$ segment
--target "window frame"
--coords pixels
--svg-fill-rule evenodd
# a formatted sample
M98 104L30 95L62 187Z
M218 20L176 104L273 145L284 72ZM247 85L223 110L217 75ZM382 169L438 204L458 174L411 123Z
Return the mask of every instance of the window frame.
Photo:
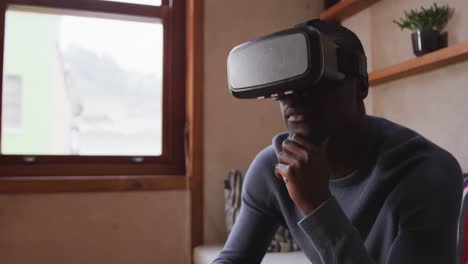
M8 6L14 5L44 8L62 9L81 12L96 12L111 17L115 15L122 15L137 16L161 19L164 28L163 61L163 108L162 155L157 157L147 156L136 157L128 156L121 156L33 155L4 155L0 153L0 180L12 180L22 177L23 180L39 178L35 176L47 176L41 178L51 180L50 176L55 177L67 177L71 179L95 179L107 176L113 181L133 176L150 176L185 175L186 170L185 159L185 153L186 91L186 0L162 0L161 6L154 6L97 0L0 0L0 72L3 76L5 24L5 16ZM1 113L3 78L0 78L0 117ZM144 188L145 184L129 184L130 188ZM3 131L0 122L0 138ZM176 185L185 188L186 183ZM140 177L139 181L146 179L145 177ZM74 176L88 176L80 178Z

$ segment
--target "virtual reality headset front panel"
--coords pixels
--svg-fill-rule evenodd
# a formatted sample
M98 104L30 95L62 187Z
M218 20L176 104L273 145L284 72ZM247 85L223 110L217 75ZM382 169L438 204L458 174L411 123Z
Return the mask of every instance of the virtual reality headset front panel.
M336 81L343 80L347 74L357 74L366 75L366 64L364 55L347 52L344 52L337 47L332 36L322 33L319 26L311 26L310 22L292 28L252 40L237 46L230 52L227 62L228 76L228 82L231 93L238 98L274 98L300 91L307 89L316 89L321 81Z

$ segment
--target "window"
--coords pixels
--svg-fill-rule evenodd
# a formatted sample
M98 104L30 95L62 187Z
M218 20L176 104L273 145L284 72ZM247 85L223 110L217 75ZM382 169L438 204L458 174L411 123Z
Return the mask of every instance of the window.
M109 1L122 2L127 3L142 4L147 5L160 6L161 4L161 0L102 0L105 1Z
M21 129L21 77L12 75L7 75L3 97L3 102L4 108L2 121L4 121L2 125L5 130L5 134L9 133L14 134L18 133Z
M2 53L3 61L1 69L4 79L1 89L0 168L0 176L96 176L119 175L184 175L185 78L185 1L143 0L7 0L3 15Z

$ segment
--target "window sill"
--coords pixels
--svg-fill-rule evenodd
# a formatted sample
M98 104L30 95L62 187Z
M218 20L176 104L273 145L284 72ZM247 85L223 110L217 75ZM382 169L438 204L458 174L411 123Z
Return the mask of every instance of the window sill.
M45 177L40 176L36 177L0 177L0 193L48 193L71 192L95 192L118 191L138 191L171 190L186 190L189 186L189 177L182 175L174 175L172 176L64 176L60 177L50 176Z

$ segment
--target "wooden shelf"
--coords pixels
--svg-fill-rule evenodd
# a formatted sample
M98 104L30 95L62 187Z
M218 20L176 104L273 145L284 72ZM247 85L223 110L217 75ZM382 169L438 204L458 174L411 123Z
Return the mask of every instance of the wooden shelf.
M463 43L432 52L423 56L412 59L399 64L388 67L380 70L374 71L369 74L369 84L373 86L411 75L432 70L446 65L451 64L468 59L468 41Z
M332 22L338 23L347 18L357 13L366 8L379 1L380 0L341 0L341 1L320 13L320 19Z
M369 75L369 84L373 86L411 75L427 71L464 60L468 59L468 42L464 42L456 45L433 52L420 57L415 58L396 65L372 72ZM320 13L320 19L332 22L340 23L343 20L355 14L379 1L380 0L341 0L336 4Z

